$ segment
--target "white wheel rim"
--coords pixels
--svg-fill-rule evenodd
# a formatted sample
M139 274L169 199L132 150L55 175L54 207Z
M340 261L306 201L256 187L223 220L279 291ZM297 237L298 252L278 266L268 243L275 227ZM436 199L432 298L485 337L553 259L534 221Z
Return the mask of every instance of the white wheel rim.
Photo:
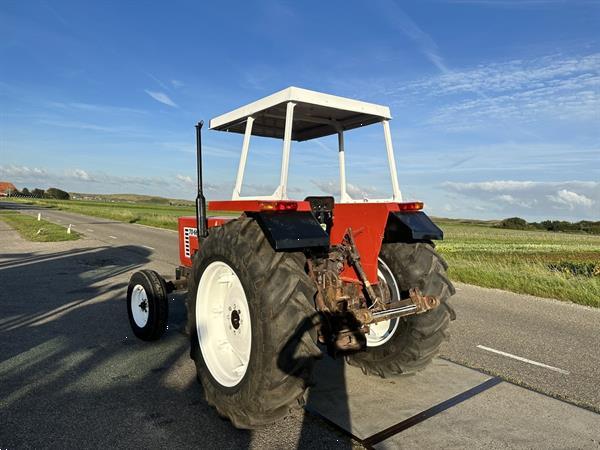
M398 318L388 320L379 322L369 325L369 333L366 334L367 347L377 347L383 345L391 339L395 333L398 327L400 320ZM388 283L388 286L393 290L392 297L395 291L396 299L400 299L400 292L396 280L388 266L379 258L378 271L378 278L381 280L385 280L386 273L393 284Z
M247 370L250 358L252 333L249 307L243 287L235 271L228 265L221 261L215 261L208 265L202 274L197 291L195 312L197 333L199 344L205 364L213 377L217 382L226 387L236 386L243 378Z
M145 290L143 286L139 284L136 284L132 291L130 303L133 318L136 325L141 328L145 327L148 321L149 313L149 303L147 295Z

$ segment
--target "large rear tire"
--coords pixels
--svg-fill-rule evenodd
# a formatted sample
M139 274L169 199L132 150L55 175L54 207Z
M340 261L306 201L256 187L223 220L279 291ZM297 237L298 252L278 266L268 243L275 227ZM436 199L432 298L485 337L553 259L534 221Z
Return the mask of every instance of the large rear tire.
M447 300L456 292L446 275L447 264L429 243L395 243L383 244L380 254L380 277L384 274L393 299L399 297L406 298L409 288L419 288L422 294L428 296L436 296L440 301L440 306L426 313L395 319L375 325L376 336L372 339L367 336L367 347L365 351L347 356L347 362L362 369L364 373L385 377L394 375L411 373L424 369L438 352L440 345L448 336L447 329L450 321L455 319L455 314Z
M191 357L195 361L198 377L203 386L208 403L214 406L221 415L229 418L237 428L254 428L275 422L303 404L305 390L309 381L315 358L321 355L317 345L316 314L313 304L315 286L304 270L305 258L302 253L275 252L254 219L241 218L210 230L210 234L194 257L188 297L189 328L191 332Z

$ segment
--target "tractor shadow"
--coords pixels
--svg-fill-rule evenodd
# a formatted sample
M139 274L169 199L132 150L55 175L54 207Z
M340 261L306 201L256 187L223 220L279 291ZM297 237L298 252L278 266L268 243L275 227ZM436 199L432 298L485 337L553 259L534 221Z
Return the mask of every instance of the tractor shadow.
M303 320L294 333L283 347L278 359L278 368L288 374L304 380L305 374L302 368L313 366L311 377L307 384L309 388L305 397L305 410L302 427L298 441L297 449L327 448L334 443L324 441L323 436L315 433L315 427L327 429L331 435L335 437L335 448L348 449L353 448L353 441L348 435L341 431L339 425L334 425L322 416L319 411L326 404L328 410L334 409L338 423L346 430L351 429L351 420L348 401L344 359L342 355L335 358L328 356L326 346L319 345L322 354L321 358L316 360L310 356L298 356L303 354L302 348L305 344L301 339L318 325L318 314Z
M145 248L131 245L91 247L84 241L76 241L66 250L64 246L58 251L38 251L34 244L22 252L0 253L0 436L0 445L9 448L30 448L47 447L49 442L57 443L61 448L191 448L351 448L350 441L317 417L301 411L269 427L251 431L235 429L229 421L221 418L205 401L203 391L196 379L195 367L189 356L189 337L183 334L186 318L183 293L169 296L169 319L167 333L157 342L142 342L132 335L126 313L125 293L130 275L138 269L151 268L166 275L173 273L173 267L160 261L151 261L152 252ZM342 384L343 372L328 375Z
M83 243L70 250L0 254L0 442L3 447L47 447L49 442L57 443L62 448L145 448L168 447L178 448L201 447L246 448L251 444L252 432L234 429L230 423L219 418L214 410L205 403L202 390L196 381L195 370L189 356L189 341L180 331L185 320L185 308L179 296L171 296L169 328L162 340L150 343L133 338L126 314L125 293L129 277L133 271L148 266L169 273L173 269L161 262L150 264L150 250L136 246L87 248Z

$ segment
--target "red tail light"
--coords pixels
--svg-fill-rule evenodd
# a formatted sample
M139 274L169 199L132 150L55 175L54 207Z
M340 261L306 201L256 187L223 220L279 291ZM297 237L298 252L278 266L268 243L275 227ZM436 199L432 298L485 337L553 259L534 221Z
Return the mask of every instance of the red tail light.
M294 201L267 201L259 203L259 207L261 211L296 211L298 208L298 203Z
M398 204L400 211L417 211L422 210L424 206L424 202L409 202L405 203L400 203Z

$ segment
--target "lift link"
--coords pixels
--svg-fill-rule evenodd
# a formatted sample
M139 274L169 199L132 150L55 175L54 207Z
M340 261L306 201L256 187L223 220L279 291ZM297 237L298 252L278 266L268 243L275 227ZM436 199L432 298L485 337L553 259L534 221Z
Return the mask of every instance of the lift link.
M360 280L364 286L367 294L373 305L379 304L383 306L383 304L378 296L376 295L374 290L365 273L360 260L360 254L356 247L353 235L352 228L348 228L346 232L345 239L347 241L349 248L349 252L348 256Z
M365 309L358 310L354 312L356 318L365 324L369 324L383 321L395 318L425 313L439 306L441 301L436 297L432 296L424 296L417 287L409 289L409 298L404 300L385 304L385 309L376 311Z

